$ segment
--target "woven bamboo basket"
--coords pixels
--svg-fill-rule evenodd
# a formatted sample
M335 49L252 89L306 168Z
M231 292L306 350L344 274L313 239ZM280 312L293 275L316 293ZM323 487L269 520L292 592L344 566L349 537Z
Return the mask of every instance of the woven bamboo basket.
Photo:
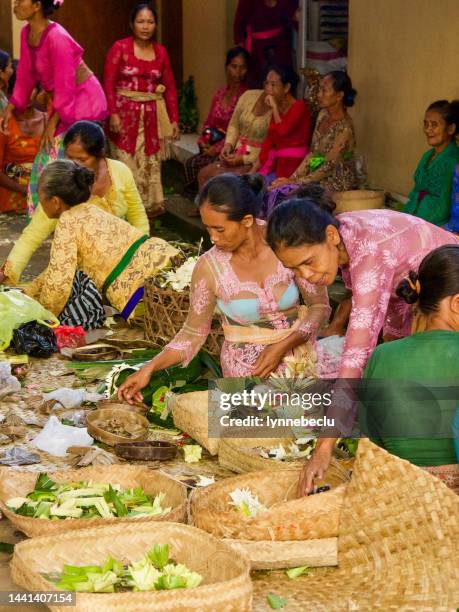
M296 490L301 470L297 468L269 471L255 472L226 479L208 487L202 491L196 490L191 497L191 510L194 525L222 538L256 541L292 541L336 537L338 533L339 517L344 498L349 477L347 472L333 467L326 472L323 481L317 481L318 486L326 484L332 486L329 491L305 497L296 498ZM248 488L269 509L253 517L247 517L233 508L229 494L236 489Z
M164 507L172 507L171 511L164 515L148 517L128 517L105 519L97 518L62 520L45 520L22 516L13 512L6 506L6 502L13 497L24 497L34 489L37 473L18 471L7 468L0 469L0 509L16 528L30 537L54 535L69 531L103 526L109 524L121 523L125 526L130 523L139 523L146 524L158 521L168 521L185 522L187 513L187 494L186 487L159 471L155 471L141 466L117 465L84 468L50 473L50 477L57 483L63 483L92 480L98 482L120 485L124 488L132 488L140 485L147 494L153 495L161 492L165 492Z
M208 431L208 404L209 396L208 391L199 391L175 396L173 401L172 412L175 426L187 434L202 446L208 450L211 455L217 455L220 441L218 438L209 438Z
M170 341L182 327L187 317L190 305L189 291L178 292L171 289L164 289L157 286L154 278L146 279L144 296L145 312L144 321L146 338L158 344L163 345ZM220 320L215 316L204 347L218 362L220 358L220 353L224 338Z
M378 209L384 207L385 201L385 194L383 191L361 190L352 190L334 194L334 200L336 204L335 214L346 212L373 209Z
M254 541L225 539L223 541L229 544L239 552L246 555L250 560L252 570L268 570L283 569L307 566L308 567L330 567L338 565L338 537L300 541Z
M458 586L459 558L456 550L459 537L459 497L438 479L413 464L394 456L363 438L360 442L352 478L342 507L338 541L338 568L323 575L306 576L291 581L282 576L259 577L254 583L254 609L264 609L267 589L288 600L288 610L313 610L317 612L346 612L356 610L449 612L459 608L459 591Z
M148 420L142 415L133 410L127 410L123 408L103 408L89 413L86 418L88 433L96 439L110 446L126 442L133 441L146 440L150 424ZM127 437L110 432L95 424L95 422L101 419L108 419L110 418L116 418L124 423L139 425L144 430L139 435Z
M169 544L170 557L203 576L203 583L195 589L182 589L167 591L131 592L108 594L93 594L77 593L76 606L71 609L77 612L134 612L152 610L160 610L166 612L181 612L185 610L243 612L252 610L252 586L249 574L249 563L247 559L225 544L206 533L189 526L166 522L167 523L143 525L141 529L134 525L117 525L62 534L59 538L49 537L36 538L16 545L11 565L12 579L19 585L33 591L58 591L57 587L45 579L42 574L63 570L63 564L80 565L104 564L108 556L127 562L138 561L155 544ZM68 607L49 606L55 612L68 612Z

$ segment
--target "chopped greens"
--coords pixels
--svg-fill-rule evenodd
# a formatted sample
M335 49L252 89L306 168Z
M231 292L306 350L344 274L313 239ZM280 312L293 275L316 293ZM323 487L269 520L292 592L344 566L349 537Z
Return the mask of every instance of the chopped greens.
M142 559L124 565L112 557L108 558L102 566L80 566L64 565L62 573L43 574L45 578L62 590L91 593L111 593L125 591L141 591L170 590L180 588L197 588L202 581L202 576L196 572L192 572L186 565L177 563L169 558L169 545L155 544Z
M42 519L107 518L162 515L170 512L171 508L163 508L165 493L160 493L156 495L148 495L139 487L123 490L120 485L91 482L79 482L60 485L49 479L47 474L40 474L37 479L34 490L25 497L10 498L7 502L8 508L17 514L29 517Z

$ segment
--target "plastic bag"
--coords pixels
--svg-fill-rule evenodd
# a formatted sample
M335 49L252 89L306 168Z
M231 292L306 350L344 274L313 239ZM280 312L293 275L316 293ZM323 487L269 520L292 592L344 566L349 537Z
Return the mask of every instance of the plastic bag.
M61 457L65 456L69 447L74 446L89 446L93 444L94 440L87 432L87 428L77 428L62 424L56 416L51 416L45 425L43 429L31 443L32 446L48 453L52 455Z
M61 388L49 393L43 394L43 398L45 401L54 400L62 405L65 409L74 409L79 407L84 402L97 402L105 398L105 395L101 394L87 392L85 389L79 389Z
M21 389L21 385L17 378L11 374L11 364L8 362L0 362L0 398L20 390Z
M0 351L2 351L10 345L13 335L13 331L22 325L31 321L36 321L45 325L49 323L53 326L59 326L59 321L55 316L44 308L36 301L17 290L0 291Z
M37 322L33 321L21 326L13 332L13 346L17 353L22 354L26 354L35 357L48 357L58 351L57 341L53 329Z
M65 325L61 325L57 328L54 331L57 341L59 351L63 348L76 348L81 347L86 345L86 336L85 331L82 326L73 327Z
M33 464L40 463L41 459L39 455L35 453L32 453L20 447L14 447L7 450L4 454L0 456L0 465L14 466L29 465Z

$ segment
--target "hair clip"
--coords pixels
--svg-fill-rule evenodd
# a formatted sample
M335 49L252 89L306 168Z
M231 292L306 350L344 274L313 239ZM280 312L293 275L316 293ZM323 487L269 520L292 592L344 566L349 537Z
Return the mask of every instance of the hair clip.
M416 282L413 282L408 276L407 280L409 285L411 289L417 293L419 296L421 291L421 286L419 281L417 278Z

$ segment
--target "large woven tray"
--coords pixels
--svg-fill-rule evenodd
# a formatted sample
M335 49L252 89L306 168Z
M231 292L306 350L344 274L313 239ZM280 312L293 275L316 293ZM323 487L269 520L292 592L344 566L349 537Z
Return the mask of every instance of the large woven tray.
M194 492L191 499L191 507L193 524L219 537L241 540L264 541L292 541L336 537L338 532L340 512L345 494L347 478L344 474L331 470L326 473L323 481L317 481L317 485L330 484L332 490L306 497L296 498L296 489L301 469L297 468L279 470L256 472L227 479L210 486L203 490ZM233 508L229 494L237 488L241 489L248 488L269 509L253 517L247 517Z
M41 574L63 570L63 564L80 565L103 564L108 556L128 562L139 560L155 544L169 544L170 557L202 575L204 579L201 585L194 589L182 589L169 591L135 592L108 594L77 594L77 605L71 609L77 612L131 612L157 610L172 612L183 612L188 609L203 612L244 612L252 609L252 585L250 580L248 560L230 547L206 533L189 526L167 522L143 524L141 528L137 525L115 525L94 529L88 529L62 534L58 537L39 537L16 545L11 566L12 579L19 585L32 591L57 591L56 586L46 580ZM54 612L68 612L69 607L49 606Z
M147 494L165 493L163 506L173 508L169 513L160 516L144 517L127 517L107 519L97 518L62 520L57 521L37 519L16 514L6 507L7 500L14 497L24 497L33 490L37 477L36 473L18 471L7 468L0 469L0 509L16 528L31 537L60 534L64 532L102 526L121 522L125 526L130 523L149 523L159 521L168 521L185 522L187 509L187 494L186 487L164 474L141 466L115 465L84 468L50 473L50 478L59 483L93 480L93 481L120 485L126 488L141 486Z
M181 329L187 317L190 305L189 291L178 292L170 289L163 289L157 286L153 277L145 281L145 293L144 297L145 313L144 318L146 338L155 343L163 345L170 341ZM214 316L210 332L203 347L215 358L219 361L221 348L224 338L220 320Z

